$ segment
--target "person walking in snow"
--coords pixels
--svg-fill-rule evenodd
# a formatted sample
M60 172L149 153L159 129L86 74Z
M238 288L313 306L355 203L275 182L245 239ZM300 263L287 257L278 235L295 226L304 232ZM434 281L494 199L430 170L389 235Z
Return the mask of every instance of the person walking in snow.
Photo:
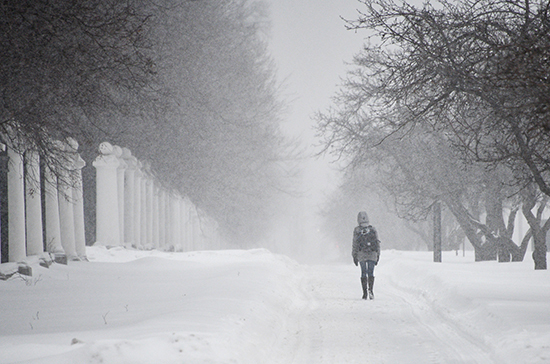
M378 239L377 233L374 227L370 225L367 213L364 211L359 212L357 217L358 225L354 230L353 234L352 251L353 262L356 266L360 265L361 269L361 282L363 293L362 299L373 299L374 297L373 289L374 283L374 268L378 263L380 256L380 242Z

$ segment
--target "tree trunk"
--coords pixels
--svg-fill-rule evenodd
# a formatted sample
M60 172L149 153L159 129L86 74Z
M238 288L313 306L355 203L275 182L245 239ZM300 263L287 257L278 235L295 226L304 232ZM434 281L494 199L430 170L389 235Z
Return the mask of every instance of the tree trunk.
M509 226L512 232L508 230L503 218L502 191L502 186L496 181L490 181L488 184L488 190L485 197L486 221L484 228L481 224L479 226L484 233L488 242L494 244L496 257L495 258L500 262L511 262L511 253L506 240L506 235L513 233L513 225Z
M543 230L536 233L533 237L534 246L534 250L532 255L534 263L534 270L547 270L547 261L546 256L547 258L546 235L546 231Z
M550 219L546 220L542 225L542 216L548 200L548 196L542 199L537 210L536 217L531 211L534 207L536 203L536 195L532 194L524 194L524 204L522 208L523 213L530 226L533 239L534 250L532 255L534 263L534 270L546 270L547 266L546 251L547 251L546 242L546 237L547 233L550 228Z
M486 242L486 243L478 247L474 246L475 252L475 261L488 261L497 260L497 247L495 243L493 242Z
M504 238L500 238L496 239L497 250L498 262L510 262L511 260L511 255L512 255L508 245Z
M496 245L488 241L484 243L482 242L480 236L476 233L477 228L473 224L472 220L467 211L458 198L452 196L445 201L447 206L456 219L464 233L474 248L475 252L475 262L479 261L496 260Z
M512 261L514 262L523 261L530 239L531 241L532 235L532 229L530 228L526 233L522 240L521 244L517 252L513 253L512 256Z

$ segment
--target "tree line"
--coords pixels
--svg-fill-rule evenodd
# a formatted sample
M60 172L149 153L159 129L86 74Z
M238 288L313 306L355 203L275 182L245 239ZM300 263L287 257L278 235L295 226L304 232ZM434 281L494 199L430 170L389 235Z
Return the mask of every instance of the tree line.
M67 151L55 140L77 139L87 166L83 169L88 243L94 242L95 171L91 165L100 142L105 141L129 148L136 157L150 164L151 172L166 187L187 195L199 209L216 220L224 237L236 244L245 244L258 238L269 223L276 193L283 188L281 181L285 175L286 142L279 130L281 107L274 65L267 50L269 27L267 7L262 1L172 0L63 0L57 1L11 0L0 3L0 133L3 141L23 153L27 150L38 151L44 164L60 171Z
M326 148L344 159L352 171L368 171L365 181L390 195L400 216L414 221L426 218L435 202L443 203L475 249L477 260L494 259L501 261L523 260L529 239L533 239L535 269L546 269L546 237L550 222L544 212L550 193L550 31L549 2L543 0L439 1L418 6L386 0L361 0L362 8L357 19L346 22L349 29L367 32L365 48L354 58L354 66L335 99L335 106L317 116L318 128ZM519 243L512 240L515 217L519 212L525 216L530 228Z

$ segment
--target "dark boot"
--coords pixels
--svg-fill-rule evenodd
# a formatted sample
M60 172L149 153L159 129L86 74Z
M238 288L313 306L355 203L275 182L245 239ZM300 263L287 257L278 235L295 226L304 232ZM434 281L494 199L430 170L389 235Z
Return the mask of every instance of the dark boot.
M362 299L367 299L368 297L368 284L366 276L365 278L361 277L361 282L363 293Z
M374 299L373 289L375 277L373 276L369 276L368 279L368 293L369 299Z

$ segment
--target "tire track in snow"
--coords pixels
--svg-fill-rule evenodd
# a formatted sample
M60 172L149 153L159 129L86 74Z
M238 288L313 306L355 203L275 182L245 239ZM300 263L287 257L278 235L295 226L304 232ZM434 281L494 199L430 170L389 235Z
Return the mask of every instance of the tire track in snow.
M384 291L396 301L401 301L403 305L407 306L411 316L416 321L417 325L410 329L420 332L427 332L422 341L423 345L430 354L431 362L436 363L455 363L459 364L476 363L502 363L503 361L497 358L492 349L483 344L481 338L475 338L460 328L459 324L439 313L422 297L418 297L392 286L388 286Z
M375 286L376 299L372 301L360 300L361 292L359 277L359 270L352 266L339 264L333 265L313 266L306 270L306 277L303 288L311 298L312 303L289 317L284 341L278 342L280 356L274 359L273 363L315 364L390 363L441 363L452 364L497 363L502 362L475 338L460 330L458 324L439 314L421 297L417 297L394 286L381 275L377 278Z

